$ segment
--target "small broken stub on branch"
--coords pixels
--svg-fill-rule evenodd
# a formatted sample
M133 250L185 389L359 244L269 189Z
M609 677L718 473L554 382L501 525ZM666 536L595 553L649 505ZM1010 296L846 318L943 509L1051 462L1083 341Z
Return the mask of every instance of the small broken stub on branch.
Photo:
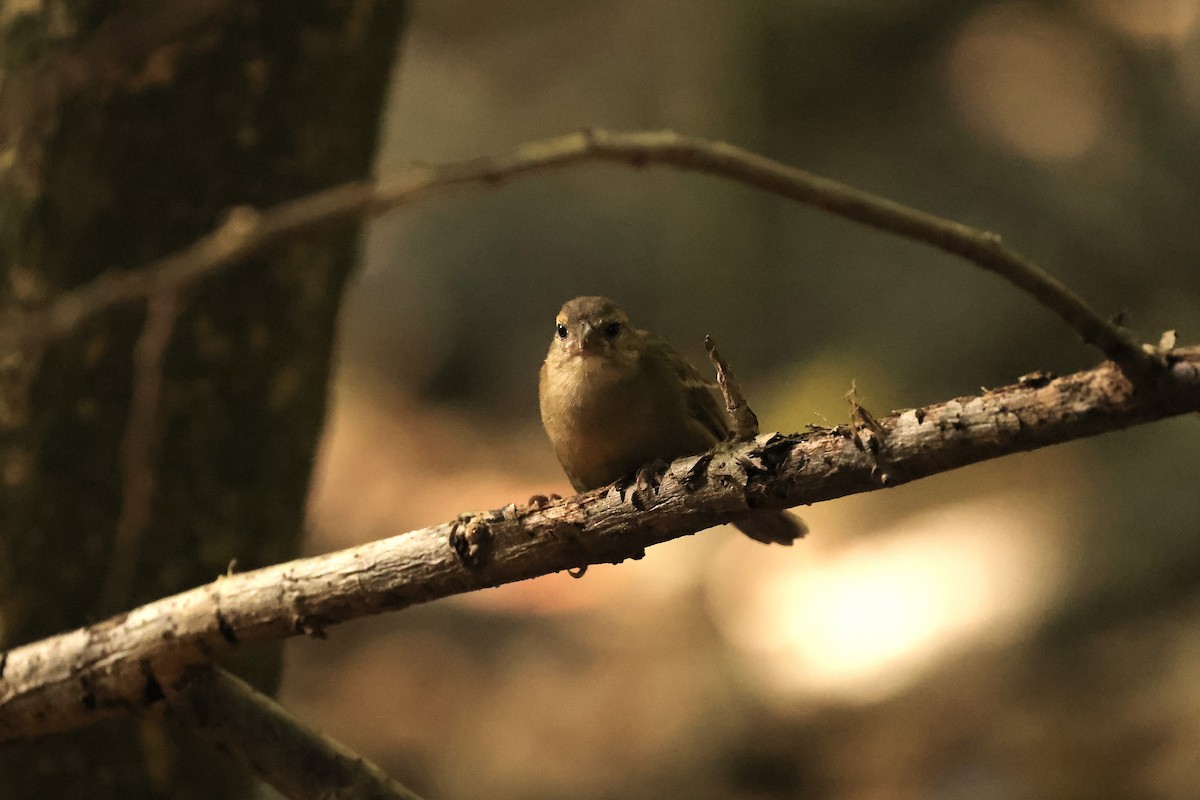
M890 476L886 469L883 448L886 438L886 430L862 404L857 392L856 382L852 380L851 386L845 397L850 406L850 436L856 448L870 455L874 462L872 474L880 484L886 486L890 481Z
M464 564L471 567L480 567L485 564L490 550L491 540L491 532L487 524L478 518L469 517L460 519L455 525L449 537L449 543Z
M715 369L717 382L722 394L731 429L731 438L735 441L744 441L754 438L759 432L758 419L749 406L734 375L728 365L721 356L715 342L710 336L706 335L704 340L706 350Z
M845 397L851 408L850 417L850 425L855 445L861 450L869 450L874 453L878 451L885 434L884 430L880 424L862 404L857 391L856 381L852 381L851 386Z

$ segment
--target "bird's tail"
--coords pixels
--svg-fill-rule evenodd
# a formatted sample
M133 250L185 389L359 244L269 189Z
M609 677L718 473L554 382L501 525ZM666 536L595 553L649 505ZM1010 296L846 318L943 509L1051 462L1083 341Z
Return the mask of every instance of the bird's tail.
M767 544L775 543L790 546L798 538L805 536L808 531L806 524L798 517L785 511L757 511L734 523L735 527L754 540Z

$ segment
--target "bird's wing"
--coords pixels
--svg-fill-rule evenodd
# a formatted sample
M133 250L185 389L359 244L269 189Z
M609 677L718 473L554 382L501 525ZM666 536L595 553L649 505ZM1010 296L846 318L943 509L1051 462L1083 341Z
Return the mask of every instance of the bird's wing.
M638 332L644 337L646 353L664 370L677 381L683 392L685 407L687 414L716 440L723 440L729 433L728 420L713 392L717 387L715 383L704 378L694 366L681 355L665 340L645 332Z

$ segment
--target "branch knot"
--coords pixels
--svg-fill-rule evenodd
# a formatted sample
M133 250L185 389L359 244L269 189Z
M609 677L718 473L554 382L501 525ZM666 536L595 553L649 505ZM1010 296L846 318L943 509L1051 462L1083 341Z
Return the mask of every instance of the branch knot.
M491 531L487 523L476 517L462 517L454 525L449 537L449 543L462 562L469 567L482 567L486 562L490 552L491 538Z

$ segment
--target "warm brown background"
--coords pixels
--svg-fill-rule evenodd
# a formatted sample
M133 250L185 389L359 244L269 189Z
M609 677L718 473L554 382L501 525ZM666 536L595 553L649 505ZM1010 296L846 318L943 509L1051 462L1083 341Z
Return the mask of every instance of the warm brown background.
M985 465L909 486L805 510L814 534L794 550L768 549L722 529L655 548L640 562L591 569L581 582L557 575L334 630L330 640L290 644L283 701L433 798L1011 798L1192 797L1200 780L1200 425L1189 417ZM376 170L490 152L580 127L663 128L728 140L827 176L996 232L1151 341L1166 327L1195 342L1200 311L1200 3L1190 0L752 2L451 0L413 5ZM536 374L559 303L579 293L606 293L699 360L705 332L720 340L768 430L844 421L850 380L876 412L935 401L1044 369L1066 372L1096 359L1046 312L998 280L956 260L749 190L678 172L595 166L522 181L501 189L441 198L375 224L367 241L366 262L344 310L341 369L310 504L310 552L324 551L566 487L536 421Z

